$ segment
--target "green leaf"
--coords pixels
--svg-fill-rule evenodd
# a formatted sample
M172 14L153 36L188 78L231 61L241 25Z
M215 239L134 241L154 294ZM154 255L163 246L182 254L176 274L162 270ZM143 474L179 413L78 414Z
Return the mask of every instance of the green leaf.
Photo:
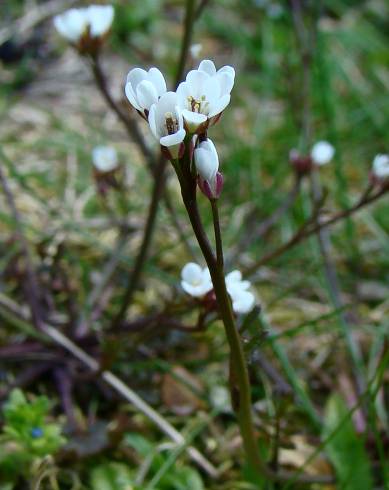
M125 465L120 463L110 462L96 467L92 470L90 478L90 483L92 490L135 490L136 487L133 484L133 478L130 469Z
M373 488L371 469L369 459L364 446L364 441L363 437L357 434L351 418L347 416L349 411L343 399L338 395L334 395L328 400L325 411L323 438L329 438L326 447L326 451L336 470L339 486L343 490L369 490Z

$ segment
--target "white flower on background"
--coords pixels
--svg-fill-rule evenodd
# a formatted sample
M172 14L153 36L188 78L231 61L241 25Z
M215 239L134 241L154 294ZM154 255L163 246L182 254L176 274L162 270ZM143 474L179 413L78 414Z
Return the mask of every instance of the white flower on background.
M185 292L194 297L201 297L203 296L213 289L213 287L210 275L208 268L203 268L196 263L190 262L185 265L181 272L181 285Z
M325 141L318 141L313 147L311 151L311 157L314 164L320 166L329 163L332 159L335 153L335 149L329 142Z
M179 153L180 147L185 137L186 133L183 126L183 118L178 105L178 98L176 92L167 92L161 96L157 103L153 104L150 108L148 119L151 130L154 135L163 147L167 147L172 158L177 158Z
M125 88L126 95L130 103L140 112L149 111L152 105L158 102L159 98L167 92L166 83L163 74L155 67L151 67L148 72L140 68L134 68L128 73Z
M73 8L61 14L54 17L54 25L58 32L69 41L76 44L85 34L92 38L99 38L106 34L110 28L114 17L114 10L112 5L92 5L85 8Z
M231 298L232 302L233 309L235 313L245 314L252 310L255 304L255 298L253 294L248 290L251 285L250 281L242 280L242 273L238 270L234 270L225 276L227 290Z
M190 53L192 57L192 58L197 59L199 56L201 52L203 47L201 43L195 43L190 46Z
M234 84L235 70L230 66L225 66L217 71L214 64L211 60L203 60L200 64L197 70L191 70L187 75L185 81L178 86L177 92L181 109L187 126L190 132L194 132L207 121L216 121L216 117L226 108L230 101L230 93Z
M92 151L92 158L93 164L97 171L103 173L110 172L116 169L118 165L118 157L115 148L108 146L96 146Z
M385 154L377 154L374 159L373 162L372 167L372 171L374 176L379 179L385 179L389 178L389 155Z
M194 159L197 171L201 180L201 188L206 195L210 198L215 198L219 197L223 183L223 179L221 175L218 171L219 167L219 160L215 145L209 137L206 141L202 141L194 151Z

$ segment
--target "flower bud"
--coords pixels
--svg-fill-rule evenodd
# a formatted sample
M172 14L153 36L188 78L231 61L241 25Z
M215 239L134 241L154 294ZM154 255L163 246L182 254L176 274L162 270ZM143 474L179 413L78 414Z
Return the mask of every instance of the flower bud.
M101 195L105 195L110 188L118 189L120 186L120 177L118 181L117 171L119 168L119 163L117 154L115 148L107 146L97 146L92 151L92 155L93 171L98 191Z
M371 179L373 184L385 185L389 185L389 154L377 154L374 159L372 164L371 175Z
M92 151L92 158L93 164L98 173L108 173L114 171L118 166L118 157L115 148L108 146L96 146Z
M209 138L206 141L202 141L194 151L194 160L199 177L198 181L201 191L210 199L217 199L221 193L223 185L223 175L218 171L219 165L219 158L215 146Z
M335 148L331 144L326 141L318 141L313 147L311 151L311 157L314 165L321 166L329 163L332 159L335 153Z

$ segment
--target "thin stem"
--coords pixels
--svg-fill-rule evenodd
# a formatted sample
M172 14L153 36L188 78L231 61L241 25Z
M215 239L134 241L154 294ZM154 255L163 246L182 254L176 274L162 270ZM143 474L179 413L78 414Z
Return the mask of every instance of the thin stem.
M350 216L364 207L376 201L386 193L389 191L389 187L382 187L380 190L373 194L368 193L368 196L365 192L360 200L353 206L337 213L324 221L318 221L312 225L313 219L311 216L290 239L278 248L268 253L243 271L245 275L253 275L259 268L282 255L287 251L293 248L300 243L320 230L336 223L345 218ZM367 189L371 190L371 186Z
M217 261L219 269L224 270L224 263L222 243L221 233L220 228L220 224L218 208L218 201L215 199L211 199L211 203L213 219L215 237Z
M259 455L252 416L251 405L251 393L248 373L241 342L235 323L230 299L226 288L223 270L215 257L202 225L196 201L196 187L190 193L182 189L184 203L195 234L209 269L211 275L220 315L223 321L231 353L231 362L230 385L233 405L236 412L241 430L245 451L252 466L257 469L264 469L264 465Z
M113 327L119 325L124 318L127 310L131 303L139 281L141 274L149 249L151 242L157 215L159 201L164 189L166 161L162 154L155 170L154 179L154 184L145 227L142 242L131 273L128 282L124 296L122 300L120 309L118 313L114 318L112 325Z
M276 473L261 460L251 408L252 403L249 376L240 335L237 329L230 299L226 288L224 272L213 252L203 227L197 206L195 181L190 184L180 181L183 200L195 234L204 257L210 271L219 312L224 325L230 350L230 388L233 407L237 417L242 437L244 449L249 462L258 475L266 476L270 479L280 481L287 481L295 474L282 471ZM327 483L334 480L331 476L324 476L312 477L308 475L300 475L297 481L304 482Z

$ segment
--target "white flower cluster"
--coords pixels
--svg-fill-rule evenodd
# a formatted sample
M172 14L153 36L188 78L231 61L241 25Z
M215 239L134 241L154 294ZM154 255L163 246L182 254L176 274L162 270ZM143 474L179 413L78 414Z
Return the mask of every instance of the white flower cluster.
M211 198L217 198L221 192L222 180L219 170L219 160L215 146L209 138L196 139L198 134L204 135L208 128L217 122L223 111L229 104L235 77L235 70L230 66L225 66L217 70L213 62L209 60L202 60L197 69L189 71L185 80L180 84L175 92L168 91L164 77L160 71L154 67L147 71L140 68L135 68L130 71L126 81L125 92L129 101L142 117L148 121L151 131L160 144L168 153L172 160L178 159L183 149L183 143L186 136L194 137L195 148L194 153L194 159L198 174L201 189Z
M114 10L112 5L90 5L89 7L83 8L73 8L61 14L54 17L54 25L58 32L66 39L73 44L77 44L86 36L92 39L97 39L102 37L110 30L114 15Z
M225 279L228 292L231 298L234 312L238 314L245 314L252 310L255 304L255 298L252 292L248 290L251 286L250 282L246 280L242 280L242 275L240 271L235 270L226 275ZM191 262L185 265L181 272L181 285L184 291L191 296L199 298L203 297L213 289L212 280L208 268L203 268L199 265Z

